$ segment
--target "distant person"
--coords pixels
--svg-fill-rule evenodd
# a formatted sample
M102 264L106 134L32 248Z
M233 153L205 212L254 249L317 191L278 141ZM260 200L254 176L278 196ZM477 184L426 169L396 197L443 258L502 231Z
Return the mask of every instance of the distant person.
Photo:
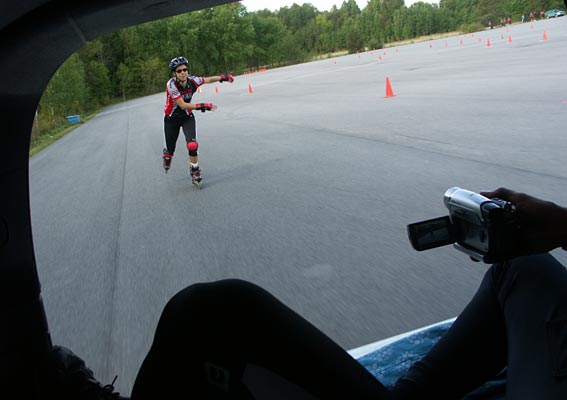
M196 134L196 125L193 111L198 110L203 112L216 110L217 106L212 103L191 103L191 99L201 85L218 82L234 82L233 76L229 74L224 74L219 76L199 77L188 75L188 60L183 57L174 57L169 64L169 68L173 76L166 84L166 98L164 122L165 146L163 153L163 166L166 172L169 170L173 156L175 152L177 139L181 128L183 129L189 154L190 173L193 183L200 184L202 177L198 161L198 144Z
M489 29L493 29L493 25L492 21L488 21L488 25Z
M523 24L525 20L525 16L523 13L521 17L521 21Z
M541 10L540 13L540 19L543 20L545 15L545 11L543 10Z
M512 21L511 17L508 17L507 21L508 25L511 25Z

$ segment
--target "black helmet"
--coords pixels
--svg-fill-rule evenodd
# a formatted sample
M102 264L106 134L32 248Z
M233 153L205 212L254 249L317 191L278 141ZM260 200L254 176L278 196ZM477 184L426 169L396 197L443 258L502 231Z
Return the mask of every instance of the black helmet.
M188 65L188 61L186 58L182 57L176 57L172 59L169 64L169 69L173 72L179 65L183 65L183 64L187 66Z

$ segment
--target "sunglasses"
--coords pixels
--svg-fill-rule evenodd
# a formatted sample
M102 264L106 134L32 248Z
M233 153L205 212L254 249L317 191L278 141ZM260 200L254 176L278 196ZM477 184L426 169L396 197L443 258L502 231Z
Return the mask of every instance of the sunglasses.
M186 68L181 68L183 69L178 69L174 71L177 73L186 72L189 70Z

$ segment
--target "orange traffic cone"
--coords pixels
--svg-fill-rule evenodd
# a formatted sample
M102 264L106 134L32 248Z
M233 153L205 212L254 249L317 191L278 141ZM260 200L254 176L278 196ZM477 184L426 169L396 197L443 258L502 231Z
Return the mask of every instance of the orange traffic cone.
M334 62L335 66L337 63L335 59Z
M487 47L491 47L491 42L489 38L487 41Z
M219 93L218 87L215 87L215 92L218 93Z
M378 57L379 61L382 61L382 57L380 54Z
M463 40L461 38L460 42L460 45L463 45Z
M251 93L249 94L253 93L253 88L252 90L251 84L249 84L248 89L248 93Z
M543 40L548 40L548 37L546 31L544 31L543 36Z
M508 39L508 42L511 43L512 43L513 39L512 41L512 36L510 35Z
M385 98L387 98L395 96L394 92L393 92L389 77L386 77L386 94Z

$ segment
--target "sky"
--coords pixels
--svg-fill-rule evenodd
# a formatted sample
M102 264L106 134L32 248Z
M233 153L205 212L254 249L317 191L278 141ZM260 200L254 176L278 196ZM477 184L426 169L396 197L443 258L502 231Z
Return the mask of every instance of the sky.
M336 5L339 9L344 0L271 0L267 1L263 0L241 0L241 3L246 6L248 11L255 11L266 8L274 11L286 6L290 6L294 3L301 4L306 3L310 3L320 11L329 11L333 5ZM366 0L356 0L357 3L360 9L363 9L366 5L368 1ZM405 0L406 7L418 1L419 0ZM431 3L438 3L438 1L430 0L422 0Z

